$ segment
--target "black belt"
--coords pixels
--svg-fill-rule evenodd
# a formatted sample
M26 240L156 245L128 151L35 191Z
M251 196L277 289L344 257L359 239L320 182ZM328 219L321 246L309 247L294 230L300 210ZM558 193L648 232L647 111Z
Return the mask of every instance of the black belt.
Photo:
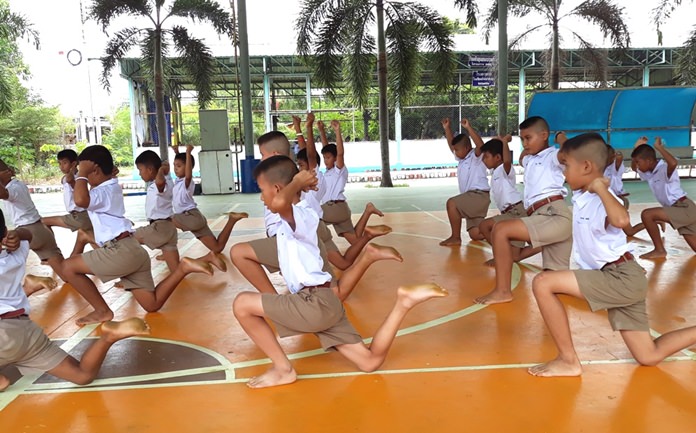
M149 222L149 224L153 224L154 222L161 221L172 221L172 217L166 217L168 218L152 219L148 220Z
M521 203L523 202L521 201L517 201L519 202L510 205L500 212L503 214L505 214L512 210L514 208Z

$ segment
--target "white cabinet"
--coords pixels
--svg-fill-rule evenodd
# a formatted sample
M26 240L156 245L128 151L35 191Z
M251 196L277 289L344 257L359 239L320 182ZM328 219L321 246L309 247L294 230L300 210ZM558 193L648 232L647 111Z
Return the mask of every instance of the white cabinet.
M227 194L236 192L235 181L233 173L234 163L233 153L229 150L218 150L214 151L208 150L201 150L198 155L200 166L201 186L203 194Z

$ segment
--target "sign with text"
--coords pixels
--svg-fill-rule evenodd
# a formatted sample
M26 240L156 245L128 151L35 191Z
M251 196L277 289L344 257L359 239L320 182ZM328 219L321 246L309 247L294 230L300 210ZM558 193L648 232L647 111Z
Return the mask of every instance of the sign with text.
M494 61L494 56L478 55L480 56L474 55L470 55L469 58L469 67L474 68L492 68Z
M495 82L494 73L490 71L473 71L472 78L472 85L476 87L486 87L495 86Z

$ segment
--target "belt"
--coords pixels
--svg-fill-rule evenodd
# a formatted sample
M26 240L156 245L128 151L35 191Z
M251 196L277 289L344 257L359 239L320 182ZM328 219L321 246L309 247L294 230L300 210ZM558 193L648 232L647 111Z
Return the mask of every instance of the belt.
M104 243L105 245L107 244L111 244L129 237L131 236L131 233L128 231L124 231L114 238Z
M153 224L154 222L161 221L172 221L172 217L166 217L168 218L151 219L147 220L149 221L149 224Z
M687 200L687 196L682 196L673 203L672 206L676 204L677 203L682 202L686 200Z
M602 270L611 265L617 265L621 264L625 262L634 260L634 256L631 252L627 252L622 255L616 260L612 262L607 263L600 269Z
M554 202L554 201L563 200L564 197L561 195L553 195L555 196L550 196L538 201L534 203L528 208L527 209L527 215L530 216L538 209L547 204Z
M629 193L622 193L624 194L620 194L617 196L621 198L624 197L628 196L631 194Z
M345 200L331 200L326 203L332 204L337 203L343 203L347 201Z
M517 201L519 202L510 205L500 212L503 214L505 214L512 210L514 208L521 203L523 202L521 201Z
M326 288L330 288L330 285L331 281L327 281L326 283L320 285L312 286L304 286L302 289L302 290L307 289Z
M0 314L0 319L4 320L7 319L15 319L23 317L27 317L27 314L25 314L25 310L26 309L22 308L21 309Z

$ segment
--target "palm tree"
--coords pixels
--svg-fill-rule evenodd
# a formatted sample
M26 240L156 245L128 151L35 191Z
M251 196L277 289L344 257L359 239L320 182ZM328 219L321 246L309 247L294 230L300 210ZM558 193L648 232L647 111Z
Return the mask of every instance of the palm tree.
M626 49L630 43L629 31L624 21L623 8L617 6L609 0L586 0L567 12L562 11L562 0L508 0L508 13L513 16L520 17L529 17L533 12L544 17L511 41L509 46L514 47L530 34L543 28L550 29L551 40L549 69L550 89L558 89L561 75L561 58L560 54L561 30L560 22L567 17L576 17L598 26L603 36L610 39L613 46ZM590 59L590 66L595 67L599 76L603 76L605 58L599 50L574 29L568 28L570 33L577 41ZM496 0L490 9L484 27L484 33L487 41L493 26L497 23L498 15L498 1Z
M438 89L446 89L452 81L455 65L452 51L453 43L450 30L438 13L426 6L411 2L404 3L386 0L304 0L297 23L298 33L297 47L299 53L307 58L314 70L315 81L333 97L336 87L346 84L356 105L364 110L366 106L376 64L379 90L379 122L382 174L381 187L393 187L390 171L388 139L389 129L387 90L389 86L394 104L398 107L412 95L419 83L425 55L419 51L421 47L431 53L427 56Z
M676 63L676 79L679 84L684 85L696 85L696 25L695 25L684 45L679 51ZM657 6L653 9L653 19L656 26L658 37L658 44L662 45L662 36L661 25L663 21L670 17L676 8L682 4L682 0L661 0Z
M163 27L167 21L176 17L211 23L218 34L232 35L234 27L228 13L213 0L174 0L168 8L164 8L165 0L93 0L89 16L101 24L105 33L112 20L121 15L145 18L150 25L146 27L131 26L116 31L107 43L105 54L101 59L103 68L101 81L106 90L110 88L109 73L115 66L117 61L125 56L133 46L140 46L142 64L153 78L156 109L157 128L160 156L164 159L168 157L168 144L167 129L164 106L164 89L166 81L166 68L167 56L172 48L179 56L178 61L191 78L198 95L199 104L203 109L214 95L211 84L215 61L211 51L202 40L191 36L186 27L175 23L169 28Z
M5 1L0 1L0 114L8 114L11 110L15 94L12 81L16 73L9 65L17 65L17 56L16 46L13 45L16 40L21 38L25 38L33 44L37 50L39 47L39 35L32 27L31 23L23 16L19 14L12 13L7 5Z

